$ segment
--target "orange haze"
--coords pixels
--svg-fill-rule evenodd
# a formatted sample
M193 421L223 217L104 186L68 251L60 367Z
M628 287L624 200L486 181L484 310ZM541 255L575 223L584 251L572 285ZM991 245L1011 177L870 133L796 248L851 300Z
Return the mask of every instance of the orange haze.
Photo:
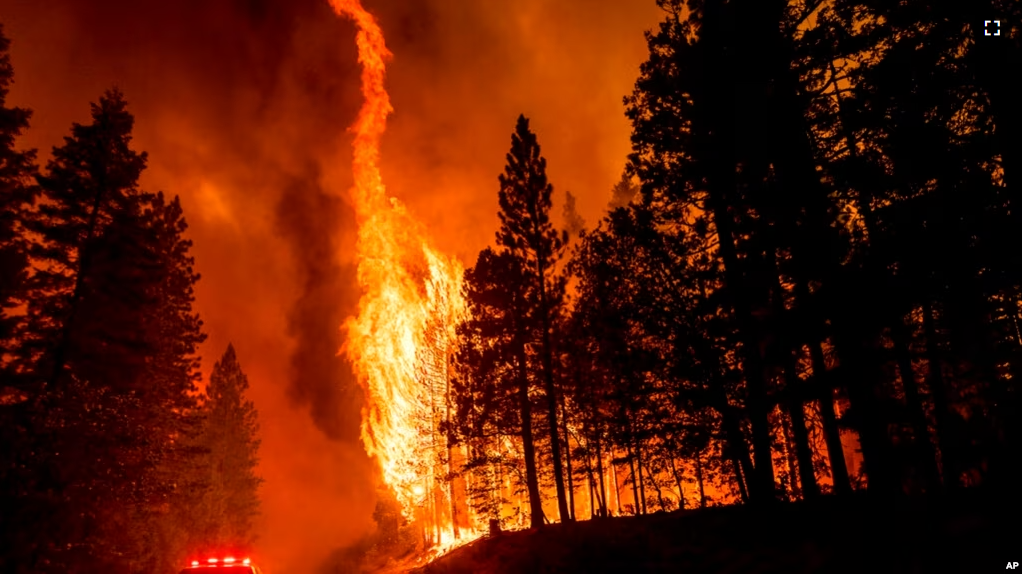
M202 350L205 374L231 341L249 377L262 425L263 516L260 526L262 560L271 572L313 572L330 552L351 542L371 528L375 477L359 440L361 397L350 366L336 353L345 343L339 326L357 311L359 295L355 279L355 214L344 191L352 187L349 131L361 103L353 24L333 15L327 0L0 0L0 22L11 39L16 78L9 102L35 109L32 128L21 143L46 152L66 135L72 121L88 121L88 103L114 84L125 92L136 117L135 147L151 154L143 186L182 196L201 275L196 301L210 337ZM578 196L578 209L590 225L600 217L630 149L621 99L630 89L646 51L642 34L661 18L653 0L364 0L378 18L393 56L386 79L394 111L382 142L380 168L387 187L427 229L439 251L471 264L496 230L496 189L516 116L524 112L538 134L560 204L566 189Z

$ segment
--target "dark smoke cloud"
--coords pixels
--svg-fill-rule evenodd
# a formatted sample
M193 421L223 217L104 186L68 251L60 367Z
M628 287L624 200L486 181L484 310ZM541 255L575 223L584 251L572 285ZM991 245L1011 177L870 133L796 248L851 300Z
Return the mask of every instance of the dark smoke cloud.
M354 227L354 210L338 197L330 195L317 186L308 184L311 179L297 181L284 191L278 209L278 223L282 236L289 244L297 269L302 292L288 316L288 331L298 345L291 357L291 376L289 393L294 401L309 408L316 425L332 439L353 443L359 439L359 417L364 398L349 361L337 354L345 342L340 326L346 318L357 314L358 294L352 287L356 282L356 265L351 262L343 262L338 259L338 231Z

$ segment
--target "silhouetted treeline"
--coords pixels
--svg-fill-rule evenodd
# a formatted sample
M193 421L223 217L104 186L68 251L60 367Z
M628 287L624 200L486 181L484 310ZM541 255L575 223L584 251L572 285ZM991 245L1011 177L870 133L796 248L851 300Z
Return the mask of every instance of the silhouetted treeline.
M192 308L195 274L180 201L139 189L138 180L148 158L130 147L134 120L120 91L108 91L92 107L91 124L76 125L40 171L34 151L19 150L16 139L29 125L30 111L5 105L13 75L6 38L0 35L0 357L0 561L5 572L171 572L179 570L187 553L202 544L246 544L250 535L251 517L257 509L255 466L255 411L241 396L247 386L231 347L215 368L206 393L200 393L198 345L205 339L200 320Z
M517 509L541 525L545 500L561 519L732 502L764 503L865 490L884 496L945 492L977 486L1012 491L1020 477L1019 369L1022 365L1022 230L1019 83L1022 4L1006 0L954 4L930 2L658 0L666 19L647 36L650 54L626 103L634 150L602 222L571 240L571 258L560 261L565 242L549 225L550 192L536 138L520 118L501 184L498 247L485 250L465 276L472 319L463 328L454 395L459 417L450 437L467 445L466 483L476 512L510 522ZM1001 36L984 35L984 21L1000 18Z

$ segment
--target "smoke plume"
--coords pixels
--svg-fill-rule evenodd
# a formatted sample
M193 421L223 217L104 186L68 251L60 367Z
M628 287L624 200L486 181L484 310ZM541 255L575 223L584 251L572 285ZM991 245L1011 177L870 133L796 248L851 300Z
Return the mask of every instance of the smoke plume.
M357 313L358 293L354 290L356 269L354 264L339 258L339 230L354 228L354 215L352 209L338 197L327 194L310 179L296 181L285 189L278 207L278 226L291 251L294 260L301 292L288 315L288 334L295 339L296 347L290 358L291 371L288 392L292 400L308 409L314 422L329 438L355 444L359 437L359 418L363 397L350 364L338 351L343 345L343 331L339 327L347 317Z

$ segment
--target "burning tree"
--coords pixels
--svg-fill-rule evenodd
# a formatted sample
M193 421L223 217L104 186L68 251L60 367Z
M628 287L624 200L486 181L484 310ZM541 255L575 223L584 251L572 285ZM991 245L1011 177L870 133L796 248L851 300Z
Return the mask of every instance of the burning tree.
M378 22L355 0L330 0L337 14L352 18L358 27L359 60L363 67L362 90L366 100L354 125L353 199L359 226L357 244L358 280L363 292L357 317L350 318L345 325L349 336L346 350L366 391L367 402L363 412L362 439L368 453L379 461L385 483L393 490L406 516L422 523L425 546L447 544L461 534L457 521L459 513L453 465L458 456L445 431L451 419L449 366L455 325L465 308L461 293L462 269L458 262L435 251L425 231L396 199L387 196L378 165L379 145L391 107L384 83L385 63L390 57Z

